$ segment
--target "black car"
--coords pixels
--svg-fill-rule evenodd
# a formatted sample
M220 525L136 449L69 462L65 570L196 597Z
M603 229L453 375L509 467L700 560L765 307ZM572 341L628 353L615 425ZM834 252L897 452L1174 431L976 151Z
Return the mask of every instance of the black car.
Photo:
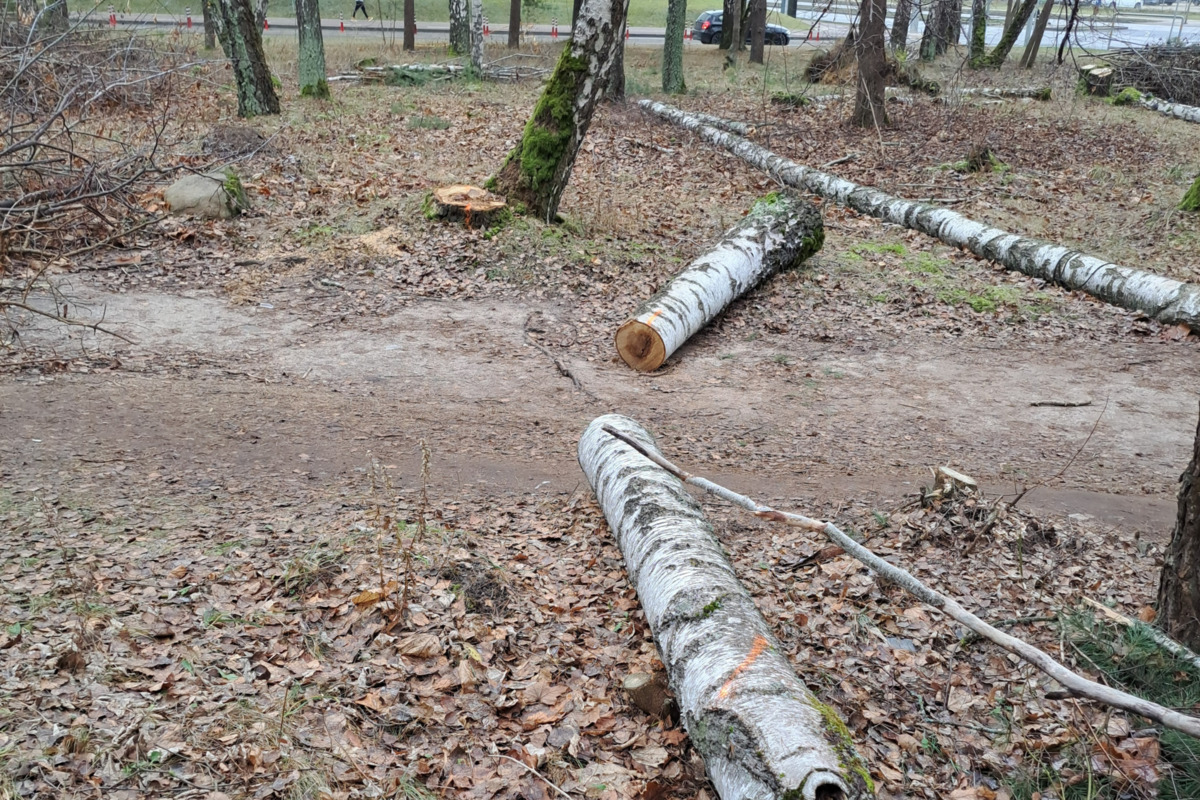
M693 37L703 44L719 43L721 38L723 11L718 10L702 12L693 25ZM767 23L764 40L766 45L778 45L785 46L789 44L790 36L788 29L776 24ZM746 41L750 42L750 32L748 24L746 30Z

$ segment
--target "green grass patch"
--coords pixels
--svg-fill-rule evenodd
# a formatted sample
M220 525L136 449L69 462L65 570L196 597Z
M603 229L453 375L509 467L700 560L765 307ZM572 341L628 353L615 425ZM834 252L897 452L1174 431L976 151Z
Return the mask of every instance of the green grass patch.
M449 121L437 116L430 116L420 115L409 118L406 124L407 129L444 130L448 129L452 126Z

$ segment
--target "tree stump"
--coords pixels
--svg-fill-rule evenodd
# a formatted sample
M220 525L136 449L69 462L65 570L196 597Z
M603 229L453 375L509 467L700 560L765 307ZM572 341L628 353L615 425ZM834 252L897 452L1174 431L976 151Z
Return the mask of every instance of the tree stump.
M1113 69L1105 66L1088 64L1080 67L1080 88L1087 94L1096 96L1107 97L1111 92L1115 74Z
M427 199L424 209L426 216L431 219L443 219L449 221L462 221L467 228L487 228L492 226L499 216L507 207L506 200L479 187L467 185L453 185L435 189Z

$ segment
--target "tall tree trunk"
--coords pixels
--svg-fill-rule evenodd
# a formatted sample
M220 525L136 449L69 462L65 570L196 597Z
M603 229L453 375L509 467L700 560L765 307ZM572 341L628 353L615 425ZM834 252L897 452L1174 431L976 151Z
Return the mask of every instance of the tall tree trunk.
M211 50L216 47L216 27L213 16L212 7L212 3L216 0L200 0L202 15L202 19L204 30L204 49Z
M582 0L573 0L571 24L573 31L578 19L581 8Z
M588 129L597 103L607 87L617 49L622 43L628 0L584 0L579 19L551 77L536 105L519 143L509 154L497 175L489 183L489 187L506 196L510 202L524 204L529 213L549 222L554 220L580 145Z
M295 0L295 10L297 22L298 38L299 81L301 96L328 99L330 94L326 73L325 57L318 0Z
M732 17L735 12L735 4L739 0L723 0L722 4L723 12L722 16L723 24L719 46L719 50L729 50L732 42L731 31L728 22Z
M851 121L853 125L860 127L884 127L888 125L885 103L886 78L885 74L886 62L884 47L885 18L887 9L886 0L862 0L859 11L860 34L855 41L855 49L857 60L857 81L855 106Z
M521 0L511 0L510 5L510 9L508 33L508 47L511 49L518 49L520 45L521 5ZM407 3L413 0L406 0Z
M470 58L471 70L475 76L483 75L484 57L483 11L481 0L470 0L471 26L471 41Z
M913 8L920 0L898 0L890 36L890 44L893 49L905 51L907 44L908 29L910 25Z
M933 0L928 15L919 48L920 58L926 61L931 61L938 55L944 53L946 45L942 38L943 24L942 18L948 13L948 7L953 0Z
M257 22L255 9L251 7L251 0L213 0L213 19L222 48L232 67L238 95L238 116L245 117L280 113L280 105L262 47L261 26Z
M448 6L449 18L449 45L451 53L456 56L466 56L470 53L471 39L468 0L449 0Z
M1022 29L1027 22L1037 4L1037 0L1023 0L1010 24L1003 33L1000 41L994 49L979 61L978 66L990 68L999 68L1003 64L1016 41Z
M767 16L766 0L749 0L749 17L751 46L749 59L751 63L763 64L764 60L766 16Z
M687 22L687 0L668 0L664 45L663 49L662 88L666 94L680 94L686 91L683 70L684 33Z
M1055 0L1046 0L1037 18L1033 32L1020 62L1020 67L1028 69L1033 67L1050 18L1054 9Z
M415 51L415 35L416 31L415 18L415 0L404 0L403 9L403 50L408 51Z
M1078 16L1080 0L1073 0L1067 24L1057 52L1057 64L1061 65L1064 61L1065 51L1071 35L1074 30Z
M1169 635L1194 650L1200 650L1200 425L1198 425L1190 464L1181 476L1181 484L1178 495L1178 513L1171 540L1167 547L1158 595L1158 622Z
M735 54L745 49L745 31L742 24L746 0L733 0L733 14L723 16L723 31L727 28L730 33L730 53ZM736 56L731 55L726 61L731 63L736 61Z
M609 74L608 85L605 96L609 101L623 104L626 99L626 93L624 60L626 48L626 28L629 23L625 20L613 58L613 62Z
M974 68L979 67L986 53L986 35L988 4L988 0L972 0L971 28L968 53L968 65Z

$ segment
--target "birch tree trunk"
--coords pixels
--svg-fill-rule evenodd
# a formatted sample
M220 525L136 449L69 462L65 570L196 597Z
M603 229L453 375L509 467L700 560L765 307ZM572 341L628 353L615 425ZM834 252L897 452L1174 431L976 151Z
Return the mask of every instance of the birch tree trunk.
M766 0L749 0L750 50L749 62L759 64L764 64L766 16L767 16Z
M471 39L468 0L449 0L448 4L449 24L449 47L452 55L459 56L466 56L470 53Z
M222 48L232 67L238 95L238 116L245 117L280 113L280 105L262 47L261 27L256 20L256 13L248 0L212 0L213 19Z
M820 249L824 238L822 219L816 207L789 193L771 196L757 202L749 215L731 229L715 247L694 261L641 306L618 330L615 338L618 354L631 367L644 372L656 369L685 342L744 293L779 271L797 266Z
M640 105L658 116L699 134L705 140L722 147L766 172L785 185L817 194L876 218L926 233L952 246L964 248L979 256L1017 271L1087 293L1113 305L1141 311L1165 324L1184 324L1194 331L1200 331L1200 285L1186 283L1090 256L1063 246L1013 234L969 219L956 212L938 206L896 198L874 188L865 187L781 157L737 135L706 125L687 113L659 103L643 100Z
M508 39L507 44L510 49L518 49L520 45L521 5L521 0L511 0L510 7L508 34ZM412 0L406 0L407 3Z
M986 35L988 4L988 0L972 0L971 32L969 41L968 58L968 65L974 68L980 66L986 52Z
M668 0L664 43L663 48L662 89L666 94L683 94L686 90L683 71L684 34L687 23L687 0Z
M508 155L500 170L487 187L507 197L511 205L524 204L529 212L548 222L554 220L578 150L590 124L596 105L607 87L616 49L621 43L628 0L585 0L579 19L551 77L536 105L519 143Z
M1177 520L1165 556L1158 595L1158 621L1168 635L1193 649L1200 649L1200 426L1198 424L1191 462L1182 475L1178 498Z
M989 68L998 68L1002 66L1018 37L1022 28L1024 27L1036 6L1037 0L1023 0L1012 20L1003 33L1001 39L993 50L980 60L978 66Z
M1200 123L1200 108L1193 106L1171 103L1149 96L1145 96L1139 101L1140 105L1146 108L1171 117L1194 123Z
M483 32L483 13L481 0L470 0L471 26L471 39L470 58L472 71L476 77L482 76L483 72L484 37Z
M897 0L897 5L893 21L889 42L892 48L896 50L906 50L908 31L911 19L913 8L919 0Z
M854 42L857 61L856 102L850 123L858 127L887 127L889 123L885 103L886 79L885 75L886 61L884 42L886 0L861 0L859 13L860 21L860 34Z
M723 800L840 797L855 800L872 795L866 769L835 712L812 695L796 674L743 586L698 504L675 477L602 429L608 425L656 453L652 436L633 420L615 414L593 420L579 442L579 461L622 552L631 584L635 587L679 705L681 720L717 791Z
M300 92L301 96L330 99L330 92L327 80L325 56L318 0L294 0L298 34L298 55Z
M1027 43L1021 60L1018 65L1022 68L1030 69L1034 66L1048 23L1053 11L1055 0L1046 0L1038 16L1030 39Z

